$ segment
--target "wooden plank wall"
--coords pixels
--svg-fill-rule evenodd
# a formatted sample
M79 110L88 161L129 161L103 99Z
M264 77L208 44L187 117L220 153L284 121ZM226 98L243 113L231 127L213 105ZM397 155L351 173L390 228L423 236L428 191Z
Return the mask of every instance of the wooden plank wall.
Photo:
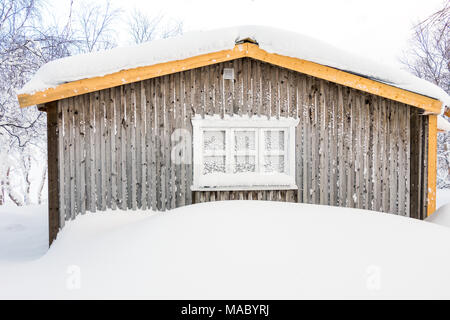
M368 209L409 216L412 199L410 195L411 165L411 127L412 107L248 58L245 58L116 87L58 101L58 125L63 133L59 138L60 207L65 219L70 219L81 213L109 208L166 210L195 202L229 199L274 199ZM288 117L300 118L296 133L296 178L298 189L294 192L279 191L247 192L191 192L192 176L192 164L172 164L171 149L178 144L180 137L172 136L173 131L182 128L192 133L191 118L194 114L209 115L260 115L270 117ZM223 68L235 68L235 81L222 79Z
M413 109L411 113L411 135L410 139L411 143L410 186L411 187L410 200L411 204L410 215L412 218L423 219L427 218L427 202L428 178L427 176L428 172L427 168L428 164L428 117L420 115L417 109Z

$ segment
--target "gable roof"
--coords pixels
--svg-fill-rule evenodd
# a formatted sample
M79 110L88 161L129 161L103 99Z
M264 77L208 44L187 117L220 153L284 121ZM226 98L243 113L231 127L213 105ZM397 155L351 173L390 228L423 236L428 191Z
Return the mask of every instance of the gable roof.
M106 51L67 57L50 62L41 67L32 79L19 92L18 96L21 107L44 103L120 85L231 60L248 57L293 70L424 109L428 113L441 113L442 105L450 105L450 98L442 89L431 83L400 70L393 69L343 51L318 40L292 32L267 27L249 26L231 28L199 32L191 32L179 37L155 41L131 47L121 47Z

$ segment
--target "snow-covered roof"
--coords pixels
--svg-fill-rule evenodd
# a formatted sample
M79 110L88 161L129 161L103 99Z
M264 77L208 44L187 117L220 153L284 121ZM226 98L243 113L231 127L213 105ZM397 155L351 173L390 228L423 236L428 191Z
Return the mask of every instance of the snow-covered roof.
M111 50L73 56L52 61L42 66L28 83L20 90L18 94L31 94L69 82L111 74L119 71L184 59L199 55L231 49L238 43L249 38L257 43L260 48L268 52L301 59L313 62L355 74L402 89L440 100L445 105L450 106L450 96L438 86L404 71L389 67L364 57L357 56L316 39L293 32L270 27L256 26L239 26L235 27L205 31L189 32L177 37L154 41L135 46L115 48Z

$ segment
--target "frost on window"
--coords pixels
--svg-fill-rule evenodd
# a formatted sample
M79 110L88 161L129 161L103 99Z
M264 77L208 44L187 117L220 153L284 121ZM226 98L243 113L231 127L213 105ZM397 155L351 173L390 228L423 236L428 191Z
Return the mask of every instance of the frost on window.
M285 167L284 156L265 156L264 159L264 172L282 173L285 171Z
M254 172L255 172L255 156L235 156L235 166L234 173Z
M204 131L203 138L203 147L205 151L224 150L225 150L225 131Z
M273 130L269 131L265 131L264 134L264 142L265 150L270 151L280 151L284 150L284 131L278 131Z
M235 131L235 151L255 150L256 148L256 144L255 131Z
M225 163L225 156L208 156L204 157L204 168L203 173L204 175L214 173L224 173L226 172Z

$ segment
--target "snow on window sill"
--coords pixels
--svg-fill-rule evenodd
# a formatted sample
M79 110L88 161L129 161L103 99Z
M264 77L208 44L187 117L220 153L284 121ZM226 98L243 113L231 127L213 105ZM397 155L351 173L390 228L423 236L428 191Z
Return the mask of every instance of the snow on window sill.
M224 173L216 173L202 176L199 177L198 182L191 186L191 191L223 191L254 190L291 190L298 189L292 176L282 173L263 174L253 173L228 174Z

